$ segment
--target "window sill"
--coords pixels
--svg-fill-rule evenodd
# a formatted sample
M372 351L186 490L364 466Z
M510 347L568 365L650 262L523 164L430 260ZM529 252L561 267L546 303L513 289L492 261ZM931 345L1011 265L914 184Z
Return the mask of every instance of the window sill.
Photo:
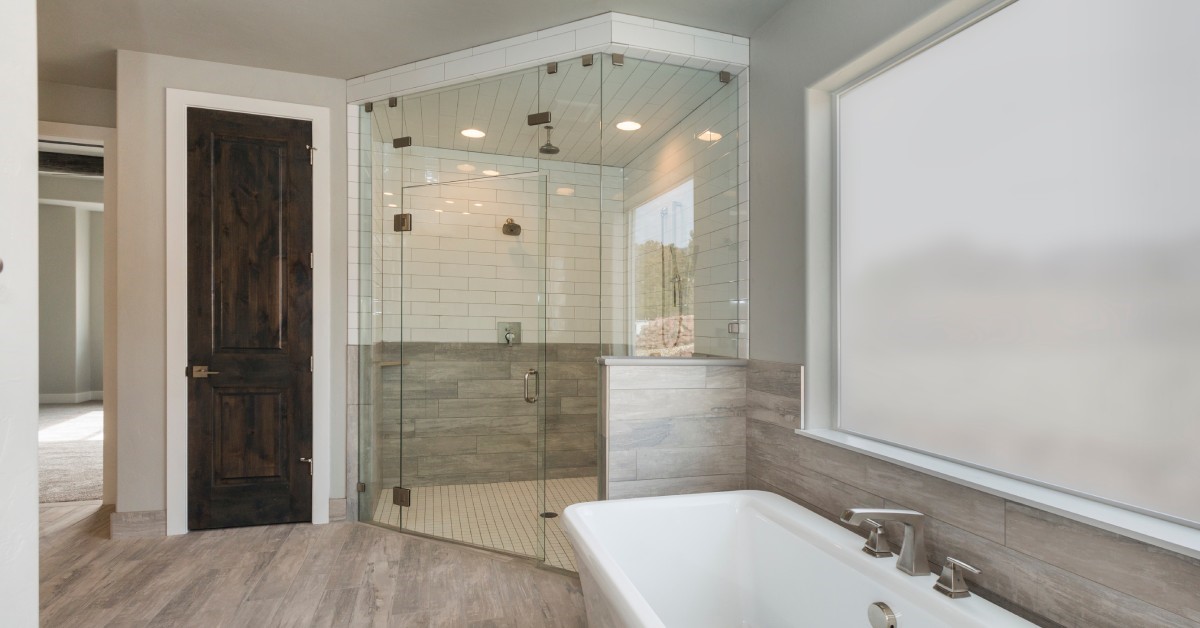
M1192 558L1200 559L1200 530L1093 500L881 442L830 429L795 430L797 434L965 486L1018 503L1045 511Z

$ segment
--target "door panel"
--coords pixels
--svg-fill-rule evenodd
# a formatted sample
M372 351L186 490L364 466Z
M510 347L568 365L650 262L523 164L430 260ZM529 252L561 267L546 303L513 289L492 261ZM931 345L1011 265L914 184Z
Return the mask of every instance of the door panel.
M217 415L214 422L215 461L213 475L215 484L235 484L264 479L286 480L282 456L287 447L282 438L287 434L284 395L276 391L223 393L217 391Z
M207 366L211 375L189 379L189 528L196 529L311 521L311 465L302 459L312 458L312 280L310 262L312 247L312 177L308 147L311 143L311 122L193 108L188 111L188 332L189 364Z
M265 140L257 141L217 136L213 138L213 179L225 183L213 192L222 196L213 205L214 258L219 260L243 257L234 264L215 264L214 303L217 308L215 345L223 350L258 349L283 350L284 309L281 300L285 293L283 191L282 184L285 167L286 142Z

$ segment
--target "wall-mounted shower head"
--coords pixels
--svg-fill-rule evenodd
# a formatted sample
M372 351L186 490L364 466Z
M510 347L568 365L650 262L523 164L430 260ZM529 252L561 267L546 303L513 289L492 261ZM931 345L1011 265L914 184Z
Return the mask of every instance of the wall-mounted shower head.
M544 127L547 133L547 138L546 143L539 148L539 153L549 155L559 154L560 150L559 148L551 143L551 133L553 126L548 125Z

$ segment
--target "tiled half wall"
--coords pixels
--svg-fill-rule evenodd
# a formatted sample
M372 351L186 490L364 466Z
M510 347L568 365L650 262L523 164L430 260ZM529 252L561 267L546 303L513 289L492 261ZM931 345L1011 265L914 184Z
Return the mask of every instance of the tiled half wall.
M848 507L885 507L914 509L928 515L927 547L931 564L942 564L949 555L983 570L971 579L975 592L1041 625L1105 627L1158 626L1200 626L1200 562L1149 545L935 477L795 434L800 414L801 366L751 360L747 371L747 487L775 492L835 521L839 512ZM889 528L892 543L899 547L902 529Z
M674 358L602 358L601 438L607 472L604 483L607 498L613 499L740 489L745 487L745 360L730 359Z
M545 365L540 365L539 346L532 343L509 347L499 344L471 343L389 342L375 346L372 374L376 389L374 462L382 485L419 486L537 480L539 447L544 447L547 478L595 476L597 471L597 367L595 359L601 348L596 344L547 343ZM524 377L529 368L539 368L545 406L544 432L539 436L538 406L524 401Z

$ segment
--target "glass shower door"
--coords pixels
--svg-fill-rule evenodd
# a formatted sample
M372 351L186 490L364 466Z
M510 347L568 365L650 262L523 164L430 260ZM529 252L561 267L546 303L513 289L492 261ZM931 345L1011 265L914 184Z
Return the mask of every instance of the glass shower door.
M545 558L546 388L546 177L540 173L499 174L500 164L474 162L468 154L410 146L405 157L406 169L434 170L437 182L404 186L399 193L399 211L411 217L411 230L397 233L394 250L383 255L394 258L400 276L383 282L398 286L399 301L384 305L398 313L392 322L400 326L400 342L389 345L392 368L381 373L382 405L398 409L402 424L396 473L399 480L383 522L410 531L539 559Z

